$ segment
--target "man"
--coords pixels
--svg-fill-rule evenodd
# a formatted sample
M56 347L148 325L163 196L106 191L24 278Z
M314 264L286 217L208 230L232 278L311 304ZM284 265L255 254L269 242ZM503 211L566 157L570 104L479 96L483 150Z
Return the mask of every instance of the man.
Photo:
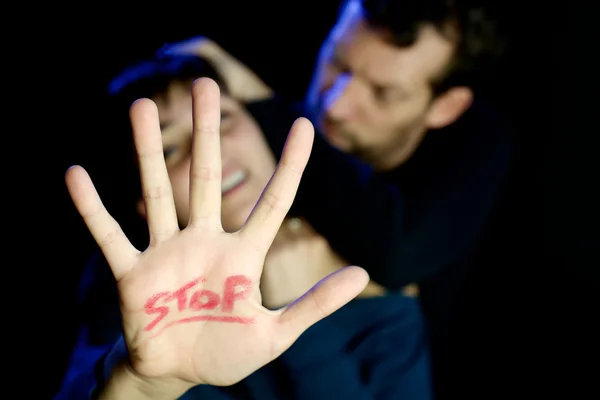
M349 0L344 5L336 23L322 46L304 110L299 112L275 96L254 74L209 40L189 41L165 47L165 52L195 52L208 57L223 74L232 92L245 101L263 128L276 155L283 146L285 127L299 115L309 115L319 130L293 209L305 217L345 259L366 269L374 281L393 291L413 282L418 284L431 335L438 381L448 380L459 386L465 385L452 371L460 371L449 351L456 346L455 337L462 335L460 320L467 304L479 301L467 298L466 285L478 265L477 250L497 206L509 168L512 150L511 138L493 112L475 99L479 82L485 78L486 60L493 60L502 46L494 26L480 7L463 1L431 0ZM462 348L463 355L470 351Z

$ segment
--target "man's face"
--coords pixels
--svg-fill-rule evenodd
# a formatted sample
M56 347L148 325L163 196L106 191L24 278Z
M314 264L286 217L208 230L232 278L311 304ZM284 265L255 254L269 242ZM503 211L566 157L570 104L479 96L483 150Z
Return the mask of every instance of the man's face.
M228 96L221 95L221 146L222 168L222 218L223 228L227 231L237 231L242 227L259 198L275 169L276 161L258 125L241 104ZM192 133L192 107L191 86L174 82L165 95L153 98L159 111L166 165L171 182L178 219L181 226L186 226L189 216L189 178L191 159ZM145 214L141 199L138 205L141 213Z
M432 80L444 72L450 61L454 50L453 44L433 28L424 25L414 46L403 48L397 47L387 41L384 33L367 26L363 18L360 4L357 0L349 2L321 49L314 77L308 92L307 100L309 108L314 112L315 122L330 143L342 151L354 154L379 170L393 169L407 160L418 146L426 131L431 127L430 120L435 119L431 86Z

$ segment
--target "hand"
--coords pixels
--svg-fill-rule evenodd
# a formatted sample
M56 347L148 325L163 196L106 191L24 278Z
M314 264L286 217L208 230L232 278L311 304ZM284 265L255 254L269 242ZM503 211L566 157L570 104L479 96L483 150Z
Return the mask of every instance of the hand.
M300 296L323 278L340 270L348 265L330 246L327 240L315 231L306 220L298 218L292 218L286 220L280 229L267 255L260 285L264 306L270 309L277 309L290 303ZM374 297L384 295L386 290L376 283L371 281L357 297Z
M323 278L339 270L347 265L330 247L327 241L312 228L307 221L296 218L292 218L285 221L278 233L266 257L263 272L260 283L264 306L270 309L276 309L290 303L300 296Z
M280 355L309 327L348 302L362 290L368 281L366 271L356 267L347 268L325 280L288 307L279 311L270 311L262 307L259 281L267 252L292 202L309 156L314 133L308 120L300 119L292 126L280 163L270 182L243 228L236 233L225 233L221 225L221 165L219 132L220 98L218 86L211 79L199 79L193 86L193 112L194 134L190 175L190 219L187 227L180 232L164 159L156 104L147 99L138 100L132 107L130 113L140 171L150 237L149 247L142 252L135 249L103 205L86 170L77 166L70 168L66 175L67 186L76 207L106 258L118 284L125 340L129 355L129 370L144 382L178 382L191 387L198 384L229 385L236 383Z
M165 54L188 54L201 56L210 62L222 77L232 97L243 102L247 102L263 100L273 96L273 92L271 88L264 83L252 70L228 53L215 42L205 37L198 37L176 43L166 45L159 51Z

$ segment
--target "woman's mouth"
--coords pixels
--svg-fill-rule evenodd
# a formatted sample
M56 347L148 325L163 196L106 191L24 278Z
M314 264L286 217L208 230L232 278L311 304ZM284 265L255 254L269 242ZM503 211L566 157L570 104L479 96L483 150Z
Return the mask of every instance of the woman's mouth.
M243 171L239 170L232 173L228 174L222 178L222 195L224 196L232 192L244 184L248 175Z

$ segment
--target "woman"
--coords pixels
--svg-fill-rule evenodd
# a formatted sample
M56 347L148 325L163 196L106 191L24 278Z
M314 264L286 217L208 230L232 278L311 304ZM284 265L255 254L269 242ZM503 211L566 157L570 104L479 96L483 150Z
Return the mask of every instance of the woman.
M370 283L360 297L310 329L280 357L239 383L230 387L196 386L187 392L181 399L280 399L285 398L314 399L337 397L357 399L428 399L432 397L427 349L423 325L417 301L401 294L385 293L376 283ZM144 97L152 99L158 107L162 132L164 153L180 225L186 226L189 216L189 178L192 137L192 99L189 86L198 77L211 77L221 85L222 225L226 231L235 232L243 226L275 169L275 158L264 140L260 127L240 103L231 98L215 70L202 59L189 56L162 56L130 67L112 82L110 91L117 104L131 104L134 100ZM84 300L87 305L87 322L73 356L73 362L59 398L78 396L96 386L96 392L101 391L103 381L117 362L127 356L120 328L118 300L110 272L99 257L87 273ZM324 239L300 218L290 217L279 232L268 254L261 279L262 304L272 309L282 307L298 297L324 277L346 265L332 250ZM144 202L138 199L137 208L140 215L145 217ZM76 365L77 360L86 360L87 365Z

